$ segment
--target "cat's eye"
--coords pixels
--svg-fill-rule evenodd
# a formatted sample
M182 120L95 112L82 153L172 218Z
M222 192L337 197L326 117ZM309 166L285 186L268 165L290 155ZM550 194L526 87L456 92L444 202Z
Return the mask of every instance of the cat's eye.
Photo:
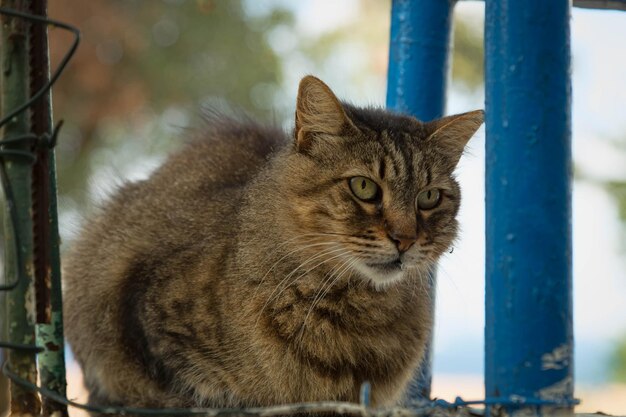
M355 196L360 199L364 201L371 202L377 200L379 197L379 188L377 184L373 181L365 177L358 176L350 178L349 183L351 189Z
M441 194L439 189L431 189L422 192L418 195L417 200L417 206L419 210L429 210L435 208L439 203L441 199Z

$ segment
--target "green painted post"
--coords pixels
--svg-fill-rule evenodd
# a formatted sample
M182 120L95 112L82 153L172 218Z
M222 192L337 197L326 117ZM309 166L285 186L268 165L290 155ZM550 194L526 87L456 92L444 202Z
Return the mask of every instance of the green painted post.
M0 417L8 415L10 398L9 393L9 379L0 371ZM6 330L6 309L5 296L4 292L0 292L0 340L7 340L8 338ZM0 364L3 364L6 357L5 351L0 348ZM0 228L4 223L3 218L0 222ZM0 279L0 284L2 284L4 280Z
M19 279L18 286L7 294L9 342L23 344L35 344L35 298L33 281L32 246L31 189L31 164L25 157L4 158L1 169L5 188L9 187L10 192L7 196L7 204L14 204L17 222L13 224L9 221L5 221L5 244L6 248L5 279L9 282ZM28 100L29 95L28 80L28 24L20 19L2 15L0 25L2 44L2 91L1 95L3 114L7 114ZM38 396L12 383L11 390L11 416L39 415L40 403ZM37 374L35 353L15 350L9 352L8 361L10 368L21 377L32 383L37 383ZM4 127L3 140L19 137L29 132L27 113L23 112L12 118ZM24 141L4 145L5 149L29 151L30 145ZM0 5L23 11L24 2L17 0L3 0ZM13 233L19 236L20 245L15 247Z

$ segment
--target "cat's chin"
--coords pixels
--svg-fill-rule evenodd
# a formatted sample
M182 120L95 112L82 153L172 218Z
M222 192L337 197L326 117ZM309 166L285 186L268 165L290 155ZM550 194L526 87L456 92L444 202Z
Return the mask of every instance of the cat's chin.
M384 290L401 280L405 277L405 271L400 261L395 262L376 264L359 263L354 267L362 276L364 278L370 282L373 287L380 291Z

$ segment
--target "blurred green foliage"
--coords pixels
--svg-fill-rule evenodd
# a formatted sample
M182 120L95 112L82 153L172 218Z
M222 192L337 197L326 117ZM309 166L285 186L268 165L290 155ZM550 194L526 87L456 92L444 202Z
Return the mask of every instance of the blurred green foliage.
M456 19L454 27L454 49L452 67L452 74L453 80L458 80L470 89L482 88L484 84L483 24L476 25L472 22Z
M160 145L169 146L171 141L158 140L163 131L144 129L167 109L177 105L188 106L218 97L242 107L251 113L266 118L271 115L271 109L260 104L251 93L261 85L268 96L279 87L282 76L279 58L269 45L264 33L275 26L292 24L290 12L277 8L259 18L247 16L242 1L180 0L58 0L50 3L50 14L56 18L74 24L82 30L83 40L76 56L55 88L53 94L55 113L67 121L58 146L60 193L83 203L83 192L96 163L108 163L94 157L101 148L117 149L131 136L137 146L127 149L130 153L146 151L146 144L140 144L137 135L152 136L151 149ZM59 61L67 46L65 35L59 31L51 31L51 55L53 63Z
M626 383L626 336L621 341L617 343L617 346L613 353L612 353L609 365L609 372L612 379L619 382Z
M613 380L624 383L626 383L626 333L623 338L617 342L611 355L609 362L609 373ZM610 193L614 200L618 209L618 214L622 222L623 230L623 241L626 245L626 181L610 181L605 183L606 190Z
M618 210L618 215L622 221L626 222L626 181L610 181L605 183L605 186L608 192L614 197Z

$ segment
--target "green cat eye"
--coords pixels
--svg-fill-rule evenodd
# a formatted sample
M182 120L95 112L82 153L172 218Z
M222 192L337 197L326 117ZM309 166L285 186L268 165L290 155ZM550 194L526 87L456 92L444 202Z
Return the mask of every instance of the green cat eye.
M417 199L417 205L418 209L423 210L429 210L435 208L439 203L441 198L441 194L439 189L432 189L421 192L418 196Z
M379 188L377 184L371 180L365 177L358 176L356 177L352 177L349 181L350 187L355 196L361 200L370 202L377 199L379 196Z

